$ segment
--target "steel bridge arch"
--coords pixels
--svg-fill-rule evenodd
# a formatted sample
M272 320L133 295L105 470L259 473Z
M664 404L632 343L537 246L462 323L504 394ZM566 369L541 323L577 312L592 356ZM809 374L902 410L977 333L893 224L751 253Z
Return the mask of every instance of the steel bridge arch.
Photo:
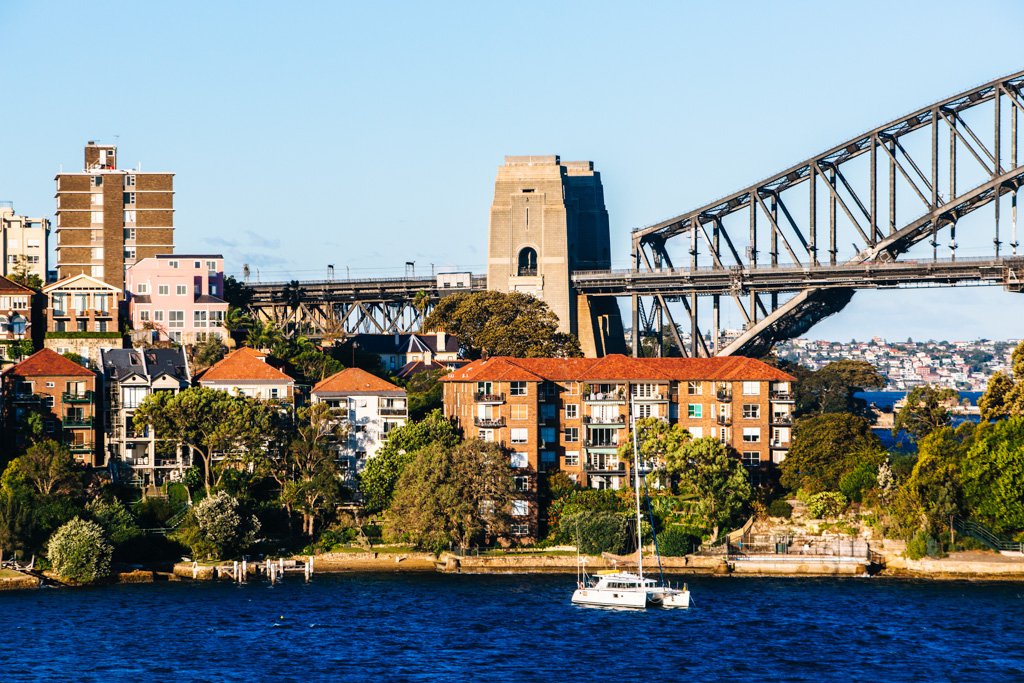
M1024 110L1024 70L949 97L874 129L748 187L686 213L632 232L633 269L636 273L677 272L684 278L702 269L747 273L792 265L810 270L831 266L893 262L928 239L937 261L939 231L949 229L951 258L956 260L956 228L961 219L987 205L996 207L991 256L1002 259L1005 245L1017 256L1017 201L1024 179L1024 168L1020 160L1020 115ZM659 336L666 328L685 355L761 355L779 341L797 336L824 318L842 309L853 298L854 287L802 287L796 278L791 297L781 301L778 289L738 288L725 295L713 294L709 343L703 338L699 294L632 294L634 356L640 354L640 331ZM732 299L745 322L743 332L733 340L720 339L720 298ZM689 323L689 344L685 344L668 302L679 302ZM1010 199L1010 242L1003 240L1001 208L1007 195ZM674 265L669 247L687 239L685 264ZM792 210L794 190L805 191L806 212ZM738 230L724 224L744 212L747 224ZM880 164L889 168L885 193L879 190ZM911 213L896 202L910 196ZM841 246L846 239L853 247L852 253ZM990 126L976 120L987 114ZM887 205L885 214L878 209L880 200Z

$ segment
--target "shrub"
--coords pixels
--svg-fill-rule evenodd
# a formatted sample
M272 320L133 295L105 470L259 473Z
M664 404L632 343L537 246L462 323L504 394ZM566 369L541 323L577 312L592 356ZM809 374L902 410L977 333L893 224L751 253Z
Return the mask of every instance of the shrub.
M815 518L828 518L835 517L842 513L847 505L847 499L842 493L833 491L826 491L812 495L808 498L807 505L809 514Z
M260 529L259 520L253 515L246 515L241 512L238 500L223 492L219 492L200 501L191 511L180 532L176 535L177 539L189 546L196 558L223 558L237 555L255 542Z
M658 549L663 556L672 556L674 557L688 555L699 543L700 539L679 528L668 528L658 535Z
M939 542L932 536L923 530L919 530L907 543L905 554L906 557L913 560L918 560L924 557L938 557L941 553L941 548Z
M840 479L839 489L848 500L858 502L862 500L863 493L875 487L878 483L878 469L870 463L863 463L856 468L846 474Z
M590 513L582 512L562 517L561 530L564 535L574 541L582 554L598 554L605 552L620 554L626 552L629 546L629 531L626 516L612 512L602 512Z
M62 580L78 583L90 583L109 575L113 548L106 538L102 528L99 524L76 517L59 528L51 537L48 544L48 557L54 571Z
M94 499L87 504L86 509L92 517L102 528L112 544L118 546L139 537L142 533L137 524L133 515L120 500L106 501L99 499Z
M769 504L767 510L769 516L788 519L791 518L793 510L792 505L784 499L776 499Z

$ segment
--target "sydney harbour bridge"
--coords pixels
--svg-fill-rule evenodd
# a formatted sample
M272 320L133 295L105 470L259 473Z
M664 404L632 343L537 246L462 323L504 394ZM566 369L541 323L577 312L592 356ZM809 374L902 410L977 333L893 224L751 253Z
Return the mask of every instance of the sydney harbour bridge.
M802 334L820 320L841 310L858 289L996 285L1016 293L1024 289L1024 252L1019 252L1017 203L1024 182L1020 122L1024 117L1024 70L957 94L882 125L747 187L705 205L632 232L632 267L627 270L572 270L567 274L576 296L629 298L634 354L639 355L641 337L665 335L685 355L761 355L775 343ZM254 284L253 312L260 318L276 322L289 331L319 337L360 332L413 332L437 300L454 291L479 291L487 288L487 276L466 273L459 278L424 277ZM742 333L726 341L722 334L722 314L742 321Z

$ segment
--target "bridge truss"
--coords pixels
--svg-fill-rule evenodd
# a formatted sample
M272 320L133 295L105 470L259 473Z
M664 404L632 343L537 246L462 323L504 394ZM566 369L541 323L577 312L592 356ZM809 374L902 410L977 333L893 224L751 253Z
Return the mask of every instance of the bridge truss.
M753 185L684 214L632 232L633 274L614 285L599 286L599 274L578 274L573 281L584 293L631 296L634 355L641 353L640 337L668 335L684 355L763 355L775 342L800 335L820 320L844 308L857 288L930 284L998 283L1019 292L1017 205L1024 175L1019 154L1021 133L1018 122L1024 112L1024 71L966 91L879 127ZM722 306L731 306L743 329L737 338L725 339L721 325ZM995 221L980 220L971 215L984 207L992 207ZM875 278L880 272L890 273L881 285ZM965 260L964 253L980 256L981 261ZM905 264L892 267L903 256Z

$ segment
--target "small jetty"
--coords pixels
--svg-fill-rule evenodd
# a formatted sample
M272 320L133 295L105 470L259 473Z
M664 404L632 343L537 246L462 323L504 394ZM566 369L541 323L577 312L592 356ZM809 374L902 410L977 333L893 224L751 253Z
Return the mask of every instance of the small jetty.
M175 575L196 580L222 580L229 579L239 584L246 583L251 579L266 580L273 585L290 575L295 576L301 575L307 583L311 581L314 573L313 556L304 559L286 558L268 558L261 560L234 560L213 565L201 564L195 561L178 563L174 569Z

